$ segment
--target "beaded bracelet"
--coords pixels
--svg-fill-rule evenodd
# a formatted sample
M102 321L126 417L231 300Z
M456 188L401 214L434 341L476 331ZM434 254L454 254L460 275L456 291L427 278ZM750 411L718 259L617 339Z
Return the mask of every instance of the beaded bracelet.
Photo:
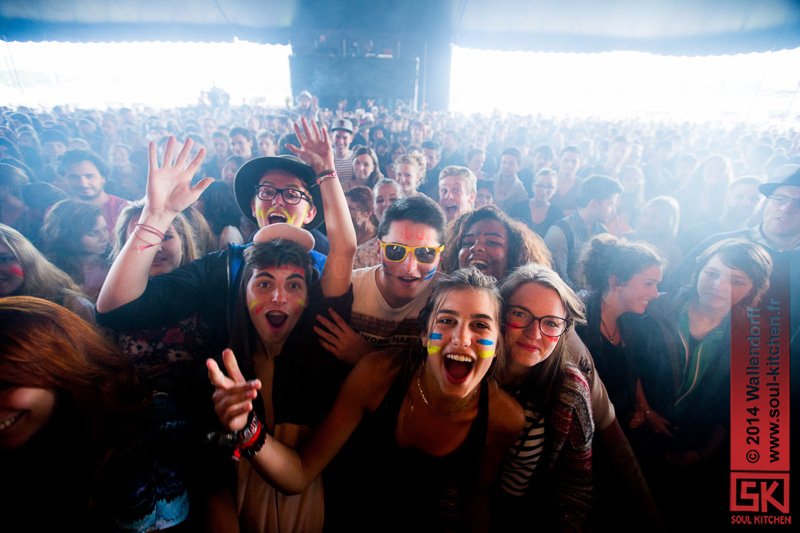
M330 178L334 178L338 179L339 178L338 174L336 170L327 170L322 172L317 175L317 179L316 181L317 185L321 185L324 181Z
M263 426L253 410L249 415L248 425L242 430L235 432L237 443L233 456L237 459L241 457L248 458L252 457L258 453L264 445L266 438L266 431L263 431Z

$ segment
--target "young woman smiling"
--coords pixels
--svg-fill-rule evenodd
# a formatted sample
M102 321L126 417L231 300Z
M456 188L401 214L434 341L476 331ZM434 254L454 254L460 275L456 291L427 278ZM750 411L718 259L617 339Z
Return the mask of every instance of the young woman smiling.
M139 386L132 364L96 329L71 312L49 301L25 296L14 296L0 299L0 462L8 488L3 497L3 509L18 514L9 521L37 531L61 530L64 525L79 525L86 531L150 531L170 528L186 521L189 511L189 498L185 481L186 426L179 410L163 395L148 394Z
M625 322L620 318L627 313L642 315L649 302L659 296L657 285L661 282L663 262L654 250L646 244L622 240L604 233L592 239L582 258L581 269L589 290L580 292L587 307L587 324L575 329L591 353L597 368L607 388L609 396L624 427L632 424L637 427L642 423L641 414L636 414L636 397L637 375L625 349Z
M48 261L35 246L20 233L11 227L0 224L0 298L8 296L32 296L48 300L63 306L94 325L94 306L83 294L79 288L67 274Z
M346 487L337 486L334 492L340 495L340 515L330 516L326 524L336 531L338 518L346 519L349 530L375 529L398 531L436 531L467 526L484 531L488 525L488 488L497 475L503 456L522 430L524 419L520 406L490 379L491 373L504 362L500 332L500 298L492 280L472 268L438 280L420 316L422 327L421 343L394 357L379 352L365 356L350 372L331 411L299 453L275 439L258 440L262 445L244 447L254 469L284 492L295 493L305 490L347 443L345 454L350 459ZM239 432L253 424L252 403L263 383L244 380L232 351L224 354L227 378L215 363L209 363L209 377L217 389L214 397L217 414L228 431Z
M445 254L443 258L443 268L447 272L472 266L500 281L514 269L521 265L533 262L539 264L551 266L550 254L541 238L520 222L512 219L496 206L490 205L476 210L463 213L449 225L445 242Z
M583 305L578 297L554 271L542 265L528 264L520 267L506 277L501 286L505 313L505 343L508 354L507 362L497 378L501 385L524 406L526 417L525 430L506 457L503 468L501 488L496 495L497 508L493 513L497 531L510 531L516 525L534 520L543 531L585 531L589 525L592 495L592 441L594 430L591 408L589 386L579 369L568 362L565 334L583 320Z
M677 293L663 296L649 306L646 314L634 324L626 338L641 380L641 387L637 392L637 405L645 421L644 430L637 453L654 494L672 530L681 527L714 526L703 522L703 517L715 517L727 510L727 493L730 463L726 441L729 437L731 314L745 313L746 307L755 306L768 287L773 262L763 247L748 241L727 238L711 246L699 256L692 283ZM673 490L678 482L684 488L680 491Z

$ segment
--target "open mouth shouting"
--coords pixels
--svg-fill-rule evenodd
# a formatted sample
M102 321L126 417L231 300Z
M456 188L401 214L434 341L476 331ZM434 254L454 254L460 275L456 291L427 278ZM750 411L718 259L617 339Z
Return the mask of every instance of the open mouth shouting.
M287 320L289 315L283 311L275 310L271 310L266 313L266 319L270 327L275 331L281 331Z
M281 208L277 207L269 210L267 216L269 224L285 223L289 222L289 216L287 212Z
M458 213L458 205L452 204L454 205L445 205L445 210L448 220L449 220L455 217Z
M450 353L445 355L443 359L445 374L448 380L455 384L459 384L465 382L468 378L474 366L475 362L473 358L467 355Z

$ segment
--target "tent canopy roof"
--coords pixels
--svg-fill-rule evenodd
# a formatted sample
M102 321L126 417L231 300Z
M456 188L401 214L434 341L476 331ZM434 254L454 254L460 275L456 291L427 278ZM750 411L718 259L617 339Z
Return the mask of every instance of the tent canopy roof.
M698 55L744 53L800 47L800 2L793 0L521 0L223 0L23 0L4 0L0 5L0 33L8 41L67 41L71 42L172 41L228 42L235 39L266 43L283 44L326 34L340 36L357 35L362 39L390 35L398 39L443 41L470 48L565 52L596 52L616 50L636 50L668 55Z

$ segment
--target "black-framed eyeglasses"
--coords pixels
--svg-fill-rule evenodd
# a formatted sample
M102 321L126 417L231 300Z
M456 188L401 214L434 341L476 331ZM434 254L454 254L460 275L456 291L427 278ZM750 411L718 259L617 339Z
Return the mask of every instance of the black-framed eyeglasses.
M555 316L549 316L537 317L524 308L516 306L510 306L506 313L506 326L515 329L524 329L530 326L534 321L538 321L540 330L543 335L554 337L560 337L565 331L568 325L568 319Z
M779 206L783 207L790 204L796 209L800 209L800 198L794 198L782 195L771 195L767 198Z
M384 256L388 261L395 262L402 262L410 251L418 263L426 264L430 264L434 262L439 254L443 251L444 246L434 247L421 246L413 247L400 244L388 243L378 240L379 244L384 252Z
M291 205L295 205L299 204L301 200L305 200L310 203L312 202L308 195L301 190L290 188L281 189L270 185L258 185L255 187L256 191L256 196L263 201L271 201L280 193L285 203Z
M533 186L536 188L539 188L547 190L553 190L557 188L557 187L552 185L550 186L545 185L537 183L536 182Z

